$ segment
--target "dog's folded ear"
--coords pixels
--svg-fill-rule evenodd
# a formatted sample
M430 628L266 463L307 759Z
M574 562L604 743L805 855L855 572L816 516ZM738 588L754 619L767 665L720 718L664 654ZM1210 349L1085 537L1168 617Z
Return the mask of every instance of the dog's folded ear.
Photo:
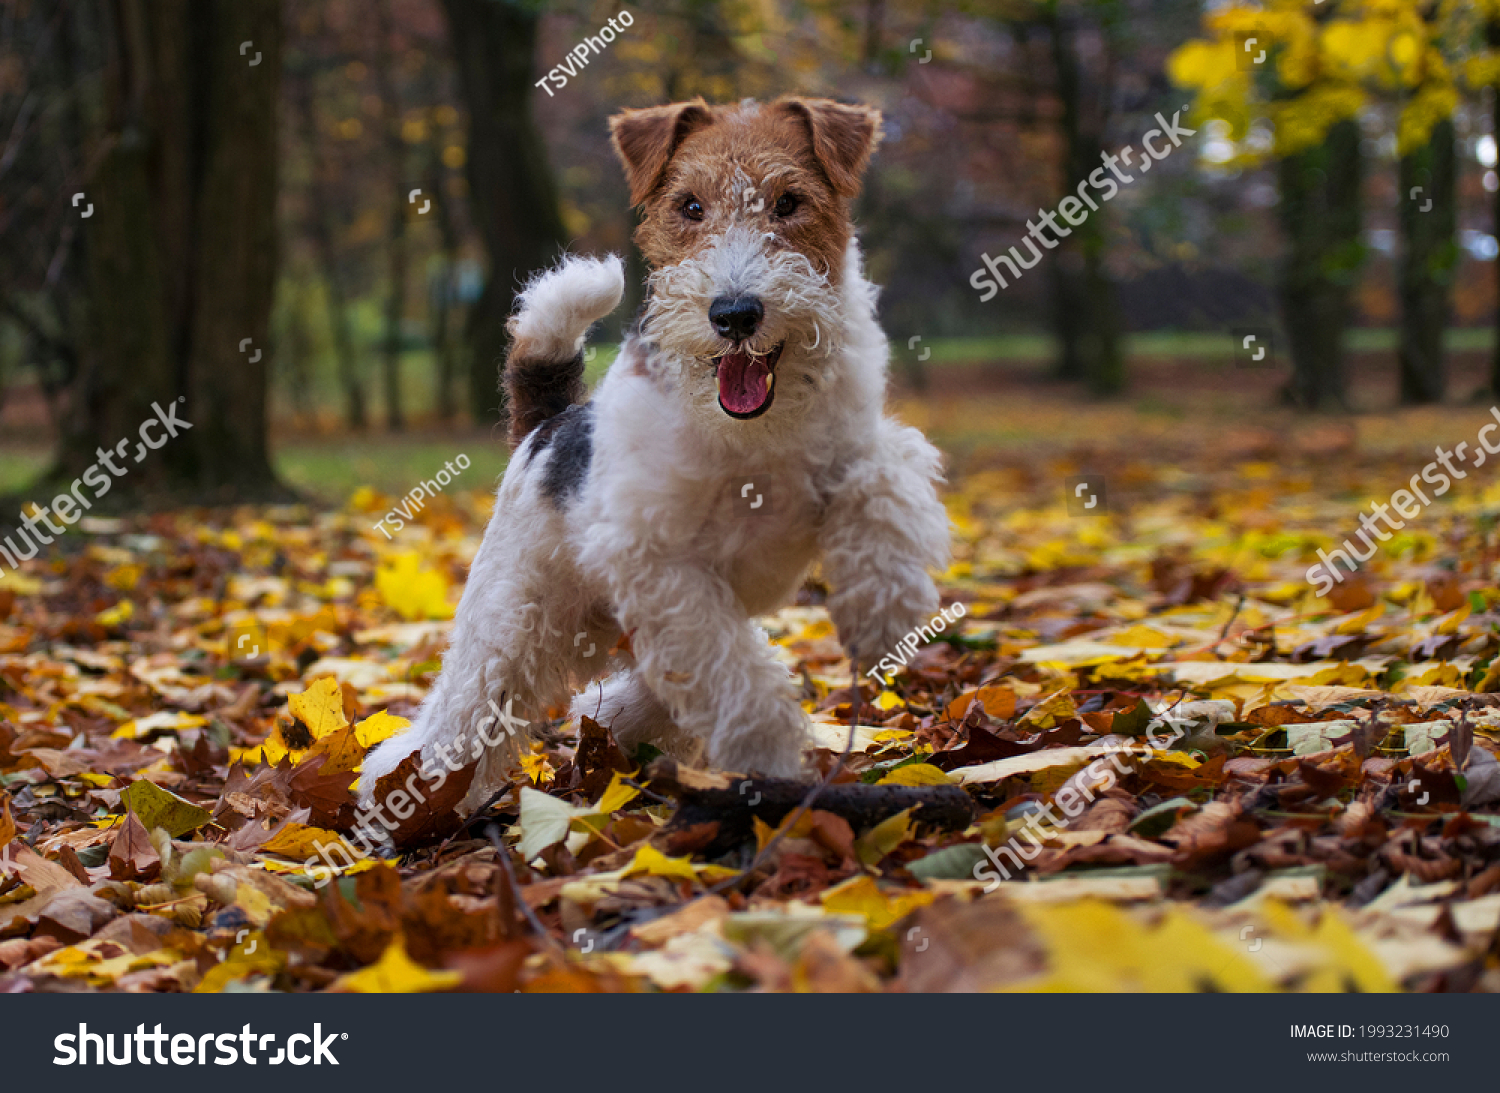
M801 119L808 129L814 155L837 193L847 198L857 195L861 187L861 178L871 156L881 137L881 115L878 110L865 106L841 104L831 100L787 97L777 100L774 106Z
M627 110L609 119L612 142L625 168L632 205L639 205L656 190L674 151L690 133L712 124L712 114L708 105L701 97L692 101L649 108Z

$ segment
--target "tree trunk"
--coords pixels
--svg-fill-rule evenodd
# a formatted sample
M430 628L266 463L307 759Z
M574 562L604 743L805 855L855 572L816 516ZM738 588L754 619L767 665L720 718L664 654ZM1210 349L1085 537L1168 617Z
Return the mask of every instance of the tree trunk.
M338 261L335 218L339 206L333 197L330 166L324 152L324 141L318 129L314 91L315 72L310 70L294 83L294 96L311 166L309 173L307 225L324 281L338 378L344 397L346 426L353 431L363 431L368 423L365 393L349 317L348 293Z
M268 334L276 267L277 96L280 67L280 0L109 0L105 23L104 152L86 190L97 211L87 222L87 282L92 319L82 337L81 368L66 414L54 478L70 480L101 460L95 449L128 441L124 474L112 484L123 496L161 491L219 503L287 495L272 473L267 447ZM161 409L183 426L152 450L134 440Z
M451 423L457 413L455 386L457 375L457 348L453 331L453 319L459 288L459 264L460 246L459 233L448 198L442 187L442 177L436 148L429 146L429 162L424 177L424 193L431 194L441 242L440 272L429 281L429 331L436 362L435 375L436 388L434 401L438 420Z
M387 302L385 307L382 370L387 429L400 433L405 427L400 375L401 327L408 287L408 194L406 186L406 149L401 132L401 110L394 83L391 45L394 34L389 0L381 0L376 7L379 43L377 51L376 79L381 101L385 146L392 176L392 197L387 250Z
M1286 157L1279 163L1280 210L1288 245L1280 276L1280 295L1294 373L1286 394L1292 403L1306 409L1347 408L1342 342L1349 315L1349 301L1362 261L1360 194L1361 164L1357 122L1346 120L1332 126L1323 145Z
M1105 249L1104 212L1102 205L1065 237L1054 261L1054 323L1061 351L1057 372L1060 378L1085 378L1095 396L1115 396L1125 387L1125 371L1121 345L1115 287L1104 266ZM1059 121L1065 146L1064 190L1075 195L1090 173L1101 165L1103 110L1086 111L1084 77L1077 55L1077 28L1068 18L1052 14L1047 21L1061 109Z
M1435 124L1428 143L1400 158L1400 224L1404 244L1399 282L1402 307L1399 354L1402 404L1440 403L1446 392L1444 337L1449 315L1449 300L1458 258L1456 242L1456 173L1454 128L1450 119Z
M499 421L501 410L499 379L506 343L505 325L517 289L532 273L554 262L565 240L546 150L531 113L534 80L533 65L539 18L536 8L511 0L443 0L468 118L467 173L474 216L488 254L490 268L483 293L470 315L471 369L470 408L478 422Z
M1500 397L1500 276L1497 276L1497 295L1495 315L1495 342L1492 359L1489 389L1495 396ZM1493 95L1491 102L1492 120L1492 133L1500 150L1500 80L1492 85ZM1492 51L1500 48L1500 19L1493 19L1485 24L1486 43ZM1492 195L1493 229L1494 238L1500 239L1500 186ZM1495 169L1500 170L1500 162Z

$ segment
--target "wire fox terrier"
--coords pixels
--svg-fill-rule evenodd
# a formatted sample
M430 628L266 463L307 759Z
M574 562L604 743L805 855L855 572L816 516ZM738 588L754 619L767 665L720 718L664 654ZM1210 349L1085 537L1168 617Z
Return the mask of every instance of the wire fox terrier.
M616 309L625 288L620 260L568 257L526 287L508 327L513 339L505 370L512 456L457 613L442 671L409 731L380 745L365 760L361 783L367 801L377 781L419 748L424 765L458 748L461 766L478 762L464 806L474 809L508 778L530 738L515 727L554 715L581 685L572 710L606 725L626 752L646 741L683 756L700 749L720 769L799 777L808 726L788 674L751 618L788 604L815 559L831 589L826 605L844 646L860 666L871 666L939 608L931 572L948 564L950 523L937 495L941 457L919 432L883 415L889 345L876 320L876 288L866 281L848 210L881 131L878 111L824 100L785 98L766 105L711 106L701 100L621 113L611 120L612 139L642 218L635 237L651 269L642 314L590 401L584 401L582 345L590 325ZM504 731L486 732L502 705Z

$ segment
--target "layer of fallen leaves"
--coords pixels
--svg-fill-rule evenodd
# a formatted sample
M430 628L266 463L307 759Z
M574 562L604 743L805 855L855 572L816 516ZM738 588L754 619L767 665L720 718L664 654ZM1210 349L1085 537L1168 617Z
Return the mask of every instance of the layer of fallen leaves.
M1360 575L1317 599L1302 576L1318 550L1353 532L1358 508L1400 484L1411 467L1348 456L1338 463L1124 463L1110 481L1114 513L1070 517L1059 484L1081 464L998 461L957 481L949 496L959 549L942 591L967 612L885 685L855 693L814 573L793 606L763 621L812 718L811 764L830 771L859 713L843 782L964 786L978 817L967 830L932 831L903 812L861 830L817 807L710 859L713 832L672 826L673 803L640 787L653 749L625 756L603 728L554 713L508 790L474 818L455 814L465 777L403 819L391 843L369 857L353 846L358 768L368 748L399 731L435 677L453 608L488 511L484 498L440 497L393 543L369 526L389 501L366 491L337 514L291 508L82 521L57 556L0 578L0 991L871 990L1462 990L1500 987L1500 708L1493 527L1500 491L1475 477L1388 541ZM1031 860L985 893L987 851L1015 838Z

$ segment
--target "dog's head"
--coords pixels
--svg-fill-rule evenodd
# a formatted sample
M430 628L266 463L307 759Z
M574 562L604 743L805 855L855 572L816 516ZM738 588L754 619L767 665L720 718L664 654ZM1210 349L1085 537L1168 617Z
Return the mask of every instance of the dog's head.
M643 207L636 240L652 270L644 330L683 374L677 377L693 404L720 417L744 420L766 415L781 388L784 412L792 412L819 387L819 368L836 348L842 324L840 282L852 233L849 206L881 131L878 110L815 99L784 98L765 105L710 106L702 100L625 112L611 119L612 141L625 167L632 203Z

